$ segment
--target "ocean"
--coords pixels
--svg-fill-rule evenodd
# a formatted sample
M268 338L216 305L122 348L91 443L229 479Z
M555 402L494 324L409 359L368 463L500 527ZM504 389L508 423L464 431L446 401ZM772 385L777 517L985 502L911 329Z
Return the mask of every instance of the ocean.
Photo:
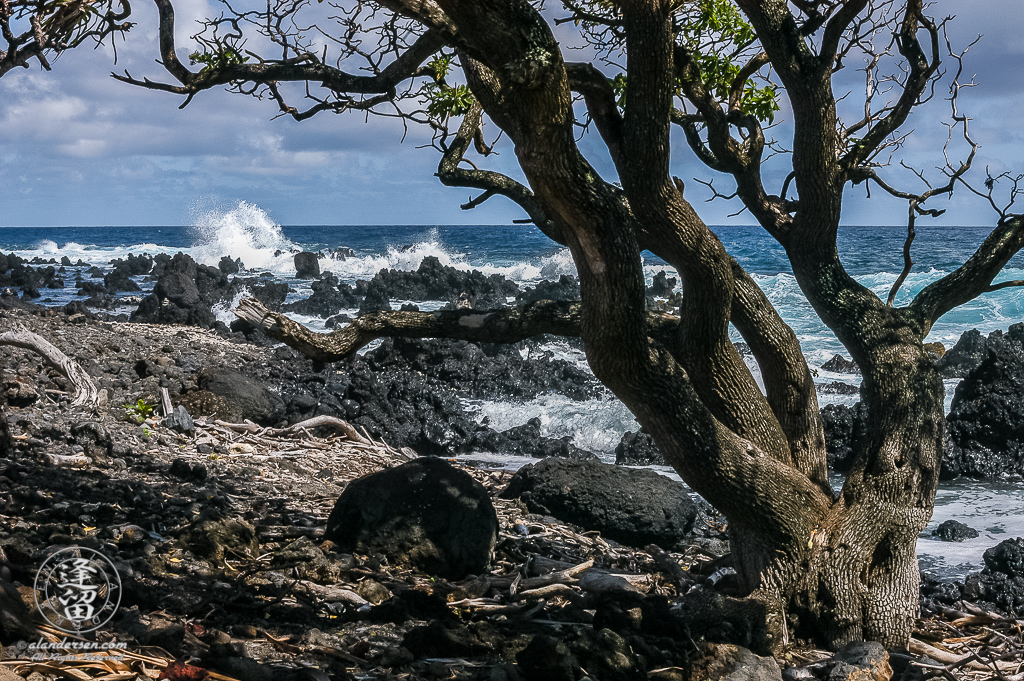
M240 259L249 273L269 272L292 288L288 302L310 295L309 281L295 279L293 251L351 248L355 256L340 260L324 256L319 264L347 283L371 279L381 268L416 270L424 257L435 256L446 266L503 275L522 286L576 272L568 251L550 241L532 225L280 226L255 204L241 203L229 209L200 214L190 226L0 228L0 250L28 258L67 258L109 271L110 261L130 254L188 253L198 262L216 266L223 256ZM959 481L944 484L937 495L935 515L917 546L923 567L948 578L961 577L982 567L981 552L1008 537L1024 535L1024 482L1017 480ZM829 373L820 366L835 354L847 354L831 332L818 319L797 286L782 248L759 227L719 226L714 229L727 249L752 275L797 334L810 365L818 371L818 382L839 381L856 385L859 377ZM615 399L603 395L580 403L554 394L523 403L477 401L467 405L498 430L519 425L539 416L544 436L571 436L576 445L614 461L614 448L625 431L638 429L632 415ZM839 248L850 275L884 298L901 269L904 228L851 226L840 229ZM959 266L988 233L989 228L918 226L913 251L915 265L895 302L904 305L923 287ZM963 332L975 327L986 334L1024 320L1024 289L1008 288L977 299L940 319L928 339L952 347ZM980 531L981 537L956 544L932 540L927 534L941 522L952 517ZM42 289L43 298L34 302L60 306L76 298L74 268L70 268L64 290ZM646 252L644 269L649 282L661 270L674 277L674 271L658 258ZM586 366L581 351L558 341L548 348L567 360ZM1016 256L997 280L1024 279L1024 256ZM468 455L483 464L513 468L528 462L521 459ZM856 402L856 395L819 395L822 404ZM312 329L323 329L324 319L294 316ZM226 323L234 318L227 303L214 311ZM946 381L947 411L957 381ZM433 304L417 302L422 310L442 306L443 300ZM145 291L153 284L136 278Z

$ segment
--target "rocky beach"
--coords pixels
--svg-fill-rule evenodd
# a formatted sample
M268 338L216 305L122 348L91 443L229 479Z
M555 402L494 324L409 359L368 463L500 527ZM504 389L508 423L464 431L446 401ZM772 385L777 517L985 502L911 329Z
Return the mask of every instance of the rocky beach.
M351 314L440 300L443 307L498 307L515 301L578 299L579 287L569 275L523 287L501 276L455 269L427 256L412 270L383 270L351 285L313 266L322 258L350 257L341 251L294 261L311 285L308 297L289 300L289 286L224 257L216 268L185 255L131 256L90 272L85 263L28 261L11 254L0 261L0 334L28 332L51 343L87 375L97 394L89 404L76 405L76 383L32 349L0 343L0 599L1 670L25 678L444 679L645 679L752 678L821 679L1017 675L1022 643L1018 618L1024 618L1024 540L991 541L982 569L960 581L924 574L921 615L910 651L853 646L835 655L810 648L795 631L784 658L766 658L756 613L734 598L725 522L675 481L647 470L612 464L567 437L551 437L537 417L499 427L471 407L475 401L530 400L553 394L579 403L608 397L592 374L539 338L503 346L439 340L383 339L344 361L321 365L270 339L241 319L227 325L215 310L245 294L282 313L317 316L329 328L346 324ZM960 380L950 408L946 472L950 477L1001 478L1021 475L1024 326L985 335L969 331L950 349L933 348L944 377ZM68 638L40 619L33 606L35 572L47 557L68 545L100 550L111 560L123 587L118 612L89 640L126 643L130 654L93 661L32 659L24 642ZM832 467L841 471L866 427L856 403L824 407ZM645 432L626 432L613 452L618 464L657 464L661 457ZM677 282L662 272L649 288L649 306L669 305ZM483 453L529 461L516 473L469 464ZM935 530L942 541L968 540L977 529L951 520ZM834 376L853 375L857 366L839 356L823 370ZM74 281L78 296L56 306L47 294ZM821 379L820 393L849 391L850 382Z

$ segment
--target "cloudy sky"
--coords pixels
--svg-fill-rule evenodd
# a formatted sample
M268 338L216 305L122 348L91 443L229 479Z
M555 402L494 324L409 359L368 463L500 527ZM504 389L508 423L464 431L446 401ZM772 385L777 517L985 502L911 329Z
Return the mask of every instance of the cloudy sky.
M415 129L403 139L404 128L391 119L325 113L300 123L288 118L275 119L276 105L218 91L203 93L182 111L179 97L125 85L110 78L110 71L128 69L135 75L163 79L156 52L155 9L143 0L137 0L133 20L139 23L117 50L117 66L109 49L81 48L63 55L48 73L36 67L12 71L0 80L0 227L79 225L188 225L195 212L247 201L260 205L280 224L406 224L505 223L522 216L518 208L497 197L472 212L459 210L471 191L443 188L434 177L438 153L420 147L427 139ZM938 1L934 14L960 13L949 29L954 44L964 45L980 33L984 39L968 53L967 74L976 74L977 86L964 94L962 108L972 116L972 133L983 146L976 165L984 180L984 170L1024 172L1024 128L1019 124L1024 107L1024 8L1019 0ZM903 151L905 160L925 169L941 163L945 129L938 120L949 112L940 89L933 103L907 127L915 131ZM680 146L672 172L687 181L687 194L711 224L749 223L749 216L728 217L737 208L723 202L701 203L705 195L691 177L709 177ZM847 196L846 224L898 224L905 220L905 205L884 199L864 200L864 190L853 188ZM962 192L951 201L934 201L934 207L949 208L944 224L989 225L994 213ZM217 13L214 2L190 0L177 3L179 48L187 53L196 18ZM505 148L495 168L515 173L513 153ZM769 187L777 192L781 178L769 173ZM604 170L608 163L597 153L594 162ZM724 176L715 185L729 187ZM585 142L584 151L598 148ZM850 79L862 77L849 69Z

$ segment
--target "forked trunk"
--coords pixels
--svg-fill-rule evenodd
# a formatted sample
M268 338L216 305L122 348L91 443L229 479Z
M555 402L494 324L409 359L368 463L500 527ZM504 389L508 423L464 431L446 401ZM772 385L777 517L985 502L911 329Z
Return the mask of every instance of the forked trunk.
M916 540L931 518L942 450L944 425L942 381L920 346L900 345L881 349L862 358L865 372L862 396L868 407L869 435L865 449L859 453L838 498L802 546L793 542L781 545L766 542L763 534L747 529L742 522L730 528L735 567L754 597L789 615L785 630L781 616L770 628L766 648L777 649L789 634L819 641L834 649L855 640L876 640L889 647L907 644L918 612L920 575L916 555Z

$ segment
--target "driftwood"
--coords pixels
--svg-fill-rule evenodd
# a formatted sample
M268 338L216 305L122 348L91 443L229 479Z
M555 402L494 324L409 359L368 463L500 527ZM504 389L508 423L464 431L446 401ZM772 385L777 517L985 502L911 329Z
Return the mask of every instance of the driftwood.
M75 362L44 338L19 325L12 330L0 334L0 345L9 345L33 351L41 356L54 368L67 378L74 388L74 395L71 405L73 407L84 406L90 408L99 407L101 400L101 396L90 376Z

